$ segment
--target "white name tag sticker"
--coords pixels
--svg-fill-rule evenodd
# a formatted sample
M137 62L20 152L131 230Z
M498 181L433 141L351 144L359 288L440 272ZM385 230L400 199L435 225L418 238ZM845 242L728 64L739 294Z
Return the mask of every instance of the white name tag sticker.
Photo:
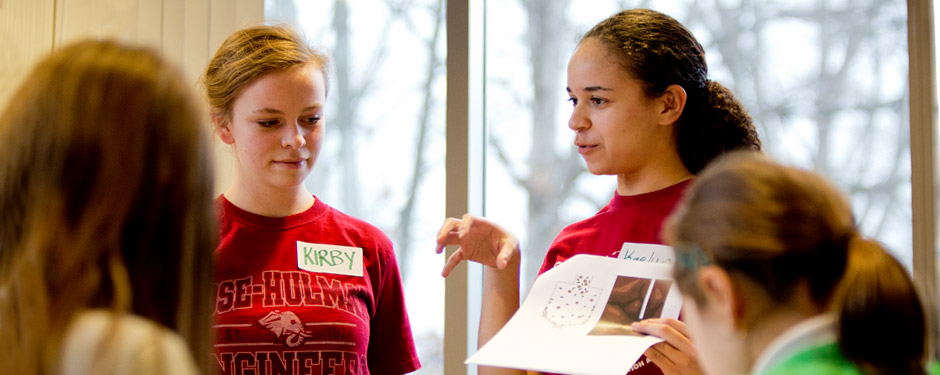
M624 242L620 251L618 258L626 260L665 264L670 264L674 263L675 256L673 247L662 245Z
M297 240L297 252L298 268L312 272L326 273L362 277L363 275L363 248L321 244L308 243Z

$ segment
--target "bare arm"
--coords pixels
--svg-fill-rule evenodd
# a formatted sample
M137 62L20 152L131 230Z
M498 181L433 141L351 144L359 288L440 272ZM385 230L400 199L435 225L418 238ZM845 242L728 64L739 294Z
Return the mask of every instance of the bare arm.
M480 324L478 334L478 346L484 345L506 324L519 307L519 274L521 254L519 243L515 236L488 220L465 214L460 220L453 218L446 219L438 234L436 251L440 254L447 245L457 245L461 247L449 257L441 275L446 277L462 261L473 261L484 265L484 280ZM510 369L480 366L477 372L482 375L511 374L524 374L526 371Z
M478 347L482 347L488 341L506 324L519 307L519 296L520 292L519 280L520 257L517 251L503 270L494 267L486 266L484 272L484 279L481 315L478 336ZM526 372L521 370L480 366L477 371L481 375L512 374L522 374Z

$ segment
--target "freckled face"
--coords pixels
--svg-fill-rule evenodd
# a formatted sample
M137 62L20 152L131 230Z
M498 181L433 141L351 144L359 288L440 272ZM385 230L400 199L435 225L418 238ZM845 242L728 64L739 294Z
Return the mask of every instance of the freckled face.
M662 127L657 127L659 110L654 99L647 96L641 85L642 81L632 77L598 40L590 38L583 41L570 59L567 71L568 81L567 91L574 107L568 125L576 134L574 142L587 165L588 170L594 174L615 174L619 175L639 173L648 165L647 160L658 157L656 152L669 137L663 137Z
M220 137L234 148L236 169L235 184L258 191L269 191L273 189L290 189L300 187L311 171L321 146L325 124L322 113L326 98L325 91L325 78L320 68L312 64L269 73L259 78L241 92L233 104L230 119L221 126Z

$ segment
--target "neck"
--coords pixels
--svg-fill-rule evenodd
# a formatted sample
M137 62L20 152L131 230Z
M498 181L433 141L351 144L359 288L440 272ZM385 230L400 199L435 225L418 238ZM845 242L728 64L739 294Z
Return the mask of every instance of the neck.
M761 354L782 334L804 320L822 313L822 310L811 301L805 283L801 283L788 303L762 309L753 309L747 313L746 322L759 322L759 324L748 324L747 341L748 357L751 367L755 364ZM772 304L774 302L766 301Z
M685 167L681 162L675 163L661 163L630 174L618 174L618 180L617 193L622 196L636 195L660 190L676 184L680 182L695 177Z
M782 309L778 309L766 315L761 320L761 324L749 330L747 334L748 338L748 356L753 363L766 348L778 337L785 331L804 320L814 315L806 312L795 309L786 310Z
M680 156L675 141L672 137L672 126L669 127L661 127L662 135L662 142L658 142L656 146L649 150L649 155L643 162L641 167L633 170L629 170L618 174L618 182L617 193L623 196L636 195L660 190L695 176L685 167Z
M239 184L233 184L224 194L225 198L238 207L246 211L263 216L274 217L285 217L303 212L313 206L315 199L302 184L299 188L282 191L272 191L268 189L258 192L250 192L243 188L239 188Z

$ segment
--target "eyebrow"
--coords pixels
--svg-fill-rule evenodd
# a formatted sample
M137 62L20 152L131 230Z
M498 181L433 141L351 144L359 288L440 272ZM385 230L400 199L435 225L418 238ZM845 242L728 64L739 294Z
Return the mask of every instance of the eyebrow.
M277 109L270 108L266 107L255 110L251 112L253 113L276 114L282 114L283 112ZM305 108L300 112L304 112L318 109L322 107L321 105L317 104L318 105L313 105Z
M611 88L600 86L589 86L585 88L584 87L584 91L590 92L603 91L613 91L613 89ZM572 90L570 88L566 87L566 91L571 94Z

